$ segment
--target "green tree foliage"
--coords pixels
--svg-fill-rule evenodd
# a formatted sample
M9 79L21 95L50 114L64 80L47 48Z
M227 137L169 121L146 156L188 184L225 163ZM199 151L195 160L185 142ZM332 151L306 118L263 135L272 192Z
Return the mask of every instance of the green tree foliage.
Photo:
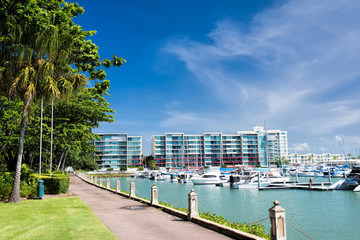
M98 136L92 132L91 129L98 127L100 122L112 122L114 111L109 107L110 105L102 95L98 93L97 88L87 88L73 97L70 102L67 98L54 103L54 119L53 170L63 168L70 165L77 169L87 169L92 170L98 168L94 160L94 156L96 149L90 142ZM20 100L10 100L4 97L0 99L4 99L1 103L0 121L4 123L0 127L0 141L3 145L0 149L0 163L6 165L9 171L15 171L16 154L19 135L18 131L20 119L22 103ZM37 169L39 162L40 113L40 102L35 102L29 115L30 120L27 125L24 146L24 162L33 168ZM43 170L47 171L50 157L50 147L51 105L45 105L44 110L43 133L43 147L42 151L43 161ZM101 91L106 94L107 87ZM68 148L68 155L64 158Z
M151 155L147 156L144 156L144 160L145 166L146 166L151 169L153 170L157 170L159 169L157 165L156 165L154 161L154 157Z
M104 79L106 78L105 71L100 67L121 66L125 61L121 58L113 56L112 60L105 60L101 61L98 52L98 47L86 38L95 35L95 31L84 31L80 26L73 24L73 18L85 11L76 3L67 3L61 0L0 0L0 95L8 97L19 97L23 102L20 125L19 144L16 163L16 168L13 187L9 202L20 202L20 174L24 148L26 124L26 119L33 103L42 98L48 99L66 96L70 93L76 93L84 86L88 79L100 81L95 83L95 88L99 94L104 94L104 90L108 84ZM72 130L73 137L77 137L76 130ZM69 145L66 149L65 158L70 150ZM81 132L84 129L76 129Z

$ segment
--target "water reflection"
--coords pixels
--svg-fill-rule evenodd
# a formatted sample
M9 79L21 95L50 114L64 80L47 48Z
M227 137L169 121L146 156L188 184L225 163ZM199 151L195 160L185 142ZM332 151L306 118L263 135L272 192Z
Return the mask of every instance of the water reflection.
M360 192L342 191L328 191L324 192L303 190L279 190L259 191L256 189L231 189L228 187L218 187L202 185L183 184L159 181L155 182L158 189L159 197L159 201L168 202L177 207L183 207L187 208L187 198L192 188L198 195L199 209L201 212L206 211L210 211L219 215L221 214L230 221L239 222L252 223L264 218L268 217L268 209L273 206L273 201L278 200L280 204L286 211L286 217L288 221L310 236L315 239L360 239L356 234L358 217L360 214ZM129 192L130 186L130 182L134 180L136 187L136 195L150 199L151 189L154 181L142 179L124 178L120 178L120 182L121 190ZM288 239L309 239L288 225L287 228ZM268 232L270 227L270 221L266 220L259 224L265 225ZM119 178L111 178L110 183L111 187L116 188L116 180ZM308 182L308 179L300 178L301 181ZM327 179L316 180L325 182Z

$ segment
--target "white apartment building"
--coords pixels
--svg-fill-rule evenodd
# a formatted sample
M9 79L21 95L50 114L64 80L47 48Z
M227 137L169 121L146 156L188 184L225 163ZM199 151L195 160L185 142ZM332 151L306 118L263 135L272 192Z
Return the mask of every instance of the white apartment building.
M176 168L185 166L192 167L209 166L232 165L263 166L267 166L275 163L283 156L288 156L287 132L279 130L270 130L266 131L263 127L254 127L254 131L239 131L235 134L225 134L217 132L194 135L189 135L182 133L167 133L164 135L155 135L152 139L152 154L156 165L164 167L172 167Z
M100 139L93 141L97 149L96 156L96 161L101 170L105 170L111 168L115 170L119 170L122 168L127 168L133 166L142 166L142 137L138 136L130 136L126 133L98 133Z

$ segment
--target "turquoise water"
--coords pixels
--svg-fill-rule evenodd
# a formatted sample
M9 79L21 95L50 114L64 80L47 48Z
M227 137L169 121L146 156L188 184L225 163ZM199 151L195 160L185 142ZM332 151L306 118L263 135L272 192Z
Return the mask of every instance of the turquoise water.
M130 186L130 182L134 180L136 187L136 196L150 199L151 186L155 183L158 188L159 197L159 201L168 202L177 207L183 207L187 208L187 195L193 188L198 195L199 211L210 211L223 216L230 221L239 222L252 223L268 217L269 215L268 209L272 207L274 200L278 200L280 204L286 211L286 217L287 221L312 238L317 240L322 239L360 240L360 235L357 231L359 226L358 220L360 216L360 192L342 191L328 191L324 192L301 190L275 190L259 191L256 189L231 189L228 187L219 187L202 185L182 184L141 179L127 178L120 178L121 189L129 192ZM310 239L288 224L287 229L288 239ZM264 225L269 233L271 220L267 219L259 223ZM110 186L116 188L116 180L119 178L112 178L110 181ZM313 181L316 182L327 180L319 178ZM303 178L302 181L309 181Z

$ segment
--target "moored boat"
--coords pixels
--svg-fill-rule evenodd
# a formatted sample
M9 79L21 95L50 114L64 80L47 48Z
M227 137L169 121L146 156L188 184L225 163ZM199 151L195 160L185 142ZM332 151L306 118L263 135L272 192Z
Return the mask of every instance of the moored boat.
M220 175L222 174L219 172L208 172L199 177L195 177L191 178L192 183L195 185L213 185L222 183L226 183L227 181L224 175Z
M330 187L331 188L335 190L345 190L360 191L360 167L353 167L350 173L345 180L341 180L337 182Z

